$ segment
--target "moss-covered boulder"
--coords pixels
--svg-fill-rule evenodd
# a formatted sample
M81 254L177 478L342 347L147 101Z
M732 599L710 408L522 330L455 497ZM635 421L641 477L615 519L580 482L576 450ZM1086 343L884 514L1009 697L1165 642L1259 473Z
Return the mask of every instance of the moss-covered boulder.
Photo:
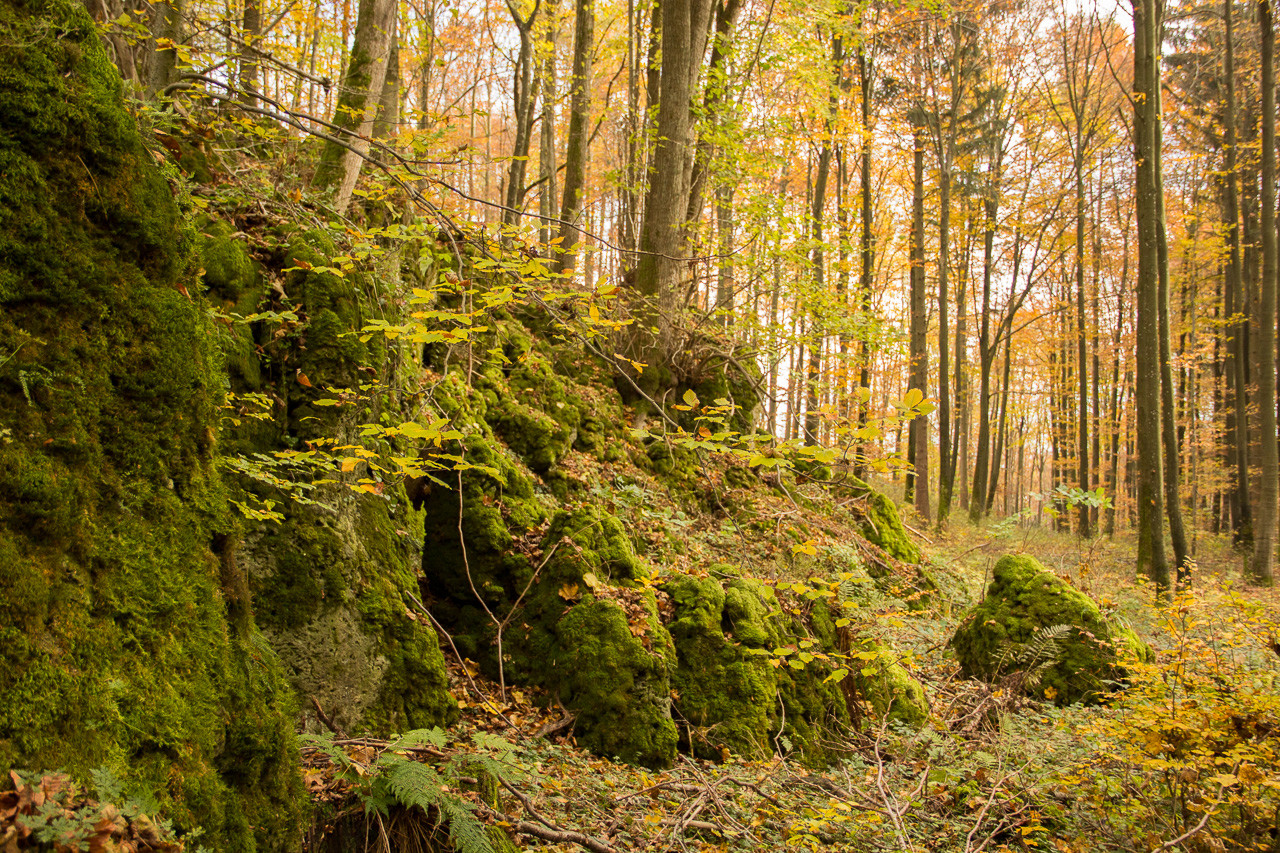
M670 674L675 656L671 641L658 619L653 593L601 588L568 609L554 626L556 642L546 661L548 673L545 683L576 716L575 732L579 743L598 754L653 768L669 767L676 757L677 731L671 715Z
M719 758L721 748L751 759L765 759L775 751L773 738L777 733L777 673L767 656L748 653L748 648L764 649L770 633L754 622L759 631L743 631L756 641L748 647L726 630L725 602L727 593L719 581L711 577L676 576L662 586L673 604L673 618L668 627L678 653L678 663L672 678L676 715L681 721L681 736L686 748L697 754Z
M555 514L538 548L544 556L539 563L516 567L507 611L516 606L511 629L504 637L505 664L517 679L548 688L578 717L575 729L579 743L601 754L652 767L668 767L675 759L677 732L672 720L670 675L677 657L669 634L660 621L655 593L636 583L642 567L618 518L596 507L587 506Z
M1109 623L1093 600L1044 569L1033 557L1009 554L998 561L984 599L968 613L950 643L966 676L991 680L1018 669L1036 668L1040 676L1033 680L1036 693L1061 705L1098 702L1125 677L1124 660L1150 656L1150 650L1131 630Z
M392 732L450 724L457 716L456 704L448 691L448 677L436 634L425 615L414 613L420 555L413 516L405 506L372 495L350 496L338 494L339 514L292 506L283 522L255 533L246 544L246 569L250 579L263 633L284 664L294 688L304 703L314 697L333 722L349 731Z
M229 417L225 429L228 468L246 474L235 481L251 504L271 499L282 520L257 527L245 538L242 559L266 639L284 663L308 726L320 725L310 709L313 699L343 729L381 734L448 723L457 715L435 629L413 601L419 594L423 520L386 462L374 469L352 455L335 483L314 487L312 470L280 462L279 453L306 446L360 446L362 453L410 459L418 450L399 438L365 435L365 423L403 424L422 413L414 348L379 335L361 335L368 306L377 304L379 318L394 320L399 256L393 246L377 254L373 275L353 268L340 273L333 258L341 251L330 231L287 227L262 235L259 255L279 273L280 286L270 290L232 223L210 219L198 229L205 285L227 314L222 339L231 387L253 413L251 393L270 383L269 411ZM260 308L271 317L242 321Z
M672 677L675 699L674 707L684 746L700 756L721 757L726 751L752 758L764 758L786 743L808 764L822 767L841 756L840 744L867 706L878 717L886 716L910 725L921 725L928 713L922 690L889 648L864 639L851 649L847 629L837 628L837 616L824 600L785 605L774 590L758 580L738 577L730 566L712 566L708 577L679 575L667 579L661 587L671 600L672 617L668 624L679 658ZM872 648L871 658L853 656ZM842 681L837 671L841 669L852 672Z
M82 778L105 766L137 793L156 801L181 831L202 828L201 844L226 851L297 850L302 793L292 728L293 698L279 662L256 630L224 488L214 465L223 381L207 307L199 298L195 240L122 101L119 78L82 7L60 0L0 0L0 697L0 768L64 769Z
M929 705L920 682L910 673L892 647L868 637L859 637L850 632L842 636L841 650L845 657L849 672L843 685L851 700L863 703L876 719L884 719L914 728L921 728L929 719Z

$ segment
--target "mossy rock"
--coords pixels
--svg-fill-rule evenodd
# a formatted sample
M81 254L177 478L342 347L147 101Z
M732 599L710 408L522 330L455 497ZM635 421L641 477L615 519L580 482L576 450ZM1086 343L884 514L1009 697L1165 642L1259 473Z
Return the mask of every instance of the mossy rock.
M511 333L504 339L504 355L508 347L519 359L505 371L491 366L478 378L477 389L484 395L487 423L531 470L543 475L559 463L576 442L583 419L584 406L574 387L556 374L547 358L525 344L525 336L508 322L501 327Z
M590 506L555 514L539 548L546 556L535 578L532 566L517 574L517 589L529 588L506 645L512 673L524 681L545 687L578 716L575 731L579 743L599 754L650 767L667 767L674 761L677 735L671 716L670 677L677 657L670 636L658 618L655 594L636 585L641 567L620 520L599 508Z
M130 791L155 801L181 832L202 828L201 844L225 851L296 851L304 800L292 724L294 701L279 661L257 632L235 548L236 528L214 460L223 378L208 307L199 295L195 237L122 101L120 81L84 8L62 0L0 0L0 351L7 359L0 373L0 595L0 769L66 770L83 781L94 767L109 768Z
M233 225L221 219L209 219L199 227L199 247L204 283L209 290L210 298L245 316L253 311L261 294L259 273L245 243L237 237ZM242 302L247 296L252 302Z
M453 634L461 655L496 667L491 646L493 623L485 608L505 614L523 590L534 569L527 555L511 549L517 539L526 537L546 520L546 514L535 497L531 478L512 462L494 440L476 435L467 438L465 456L468 466L460 480L448 474L444 479L450 486L436 486L424 497L424 545L422 561L423 584L431 596L433 612Z
M828 680L835 668L824 658L836 652L836 633L825 607L814 608L807 619L785 610L772 589L758 580L736 577L729 566L711 566L708 577L677 576L666 581L662 588L671 598L674 616L668 627L677 648L678 664L671 681L677 695L675 706L684 746L698 755L719 759L727 751L754 759L771 756L780 743L788 742L802 761L812 766L825 766L843 755L838 745L852 723L848 703L834 680Z
M289 508L284 521L248 541L245 561L258 605L258 615L265 635L285 665L297 695L304 704L313 696L337 724L351 731L369 731L379 734L450 724L457 716L457 706L448 691L448 676L434 629L410 614L411 601L406 594L418 595L418 552L407 531L416 527L403 506L375 496L350 497L338 515L297 505Z
M212 218L199 225L199 254L208 299L227 315L249 316L256 312L264 295L263 279L244 242L237 237L231 223ZM219 343L235 391L259 391L263 384L263 373L259 358L253 329L250 324L228 316L225 327L219 326Z
M656 769L674 764L678 735L672 718L669 674L676 656L669 636L658 620L652 590L631 596L610 599L589 596L569 609L554 627L558 646L546 662L554 676L547 681L561 701L576 714L575 734L580 744L598 754Z
M876 491L863 481L851 477L849 487L862 500L855 515L864 538L884 551L898 565L884 565L871 562L864 566L883 593L902 600L910 609L920 610L937 601L940 595L937 583L925 565L924 555L906 531L896 504L888 496Z
M851 658L849 662L848 688L855 697L865 702L878 719L886 719L913 728L921 728L929 720L929 705L920 682L902 664L899 655L890 647L869 637L849 640L844 647Z
M998 561L984 599L968 613L950 642L965 676L992 681L1013 670L1055 661L1041 672L1034 692L1063 706L1079 702L1090 704L1102 701L1126 676L1124 660L1150 657L1150 649L1130 630L1107 622L1095 601L1044 569L1032 556L1009 554ZM1055 640L1046 641L1043 632L1058 626L1071 626L1071 631ZM1034 661L1022 660L1034 648L1042 649Z
M864 537L895 559L907 563L921 563L923 556L917 545L910 539L902 522L897 507L889 497L873 489L861 480L853 479L851 483L854 490L864 495L865 510L860 514L860 524Z
M764 759L773 754L777 722L777 675L766 656L748 654L741 643L725 632L725 590L717 579L677 576L662 586L674 605L674 619L668 626L678 654L678 663L671 680L675 693L675 712L681 723L683 746L697 756L722 758L722 749L750 759Z

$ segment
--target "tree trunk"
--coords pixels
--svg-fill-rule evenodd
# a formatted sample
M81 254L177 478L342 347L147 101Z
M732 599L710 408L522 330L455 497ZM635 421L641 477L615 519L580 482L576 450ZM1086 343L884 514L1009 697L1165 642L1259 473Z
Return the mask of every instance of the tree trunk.
M1256 368L1259 444L1259 479L1254 517L1254 546L1249 568L1249 580L1260 585L1272 586L1278 505L1280 498L1280 449L1277 445L1276 400L1276 358L1275 335L1277 315L1277 238L1275 224L1275 112L1274 31L1270 0L1258 0L1258 14L1261 49L1262 126L1260 211L1262 246L1262 273L1257 314Z
M149 45L151 49L148 94L154 98L178 79L178 47L183 41L182 23L185 10L185 0L163 0L152 5L151 32L152 37Z
M375 138L384 140L394 138L400 132L401 100L401 87L398 27L391 35L387 66L379 101L380 105L373 132Z
M260 70L257 49L257 43L261 36L262 25L260 0L244 0L241 37L243 41L240 59L239 98L242 103L250 107L256 106L257 102Z
M514 5L508 2L508 9L518 32L519 46L513 77L513 118L515 126L515 135L508 172L502 221L505 226L514 227L519 221L526 191L527 162L531 144L534 110L536 102L534 80L534 26L542 1L536 0L527 17L521 18Z
M1138 235L1136 390L1138 552L1136 567L1154 583L1158 597L1166 596L1171 583L1163 536L1163 495L1160 424L1161 384L1159 341L1159 234L1162 205L1157 162L1159 156L1160 88L1159 39L1162 0L1134 0L1134 138Z
M990 502L987 497L988 483L989 450L991 441L990 419L991 367L998 351L999 339L993 347L990 342L991 284L994 261L994 240L998 207L998 188L994 185L995 175L989 181L983 201L984 218L983 241L983 280L981 318L978 350L980 363L978 433L974 470L973 491L969 511L971 521L975 523L989 510Z
M576 224L582 205L588 159L589 125L591 98L590 93L594 44L594 0L577 0L575 10L575 27L573 65L571 75L570 111L562 202L559 215L559 252L555 266L557 272L563 273L574 268L576 261L576 248L580 238Z
M333 206L340 216L345 213L369 148L387 71L390 49L396 22L396 4L390 0L361 0L352 47L333 120L335 136L346 146L327 142L314 178L315 185L322 188L337 187Z
M550 245L552 235L558 232L553 223L558 211L556 140L555 135L556 123L555 108L557 99L556 54L557 41L556 0L546 0L547 5L545 17L546 31L542 46L538 75L541 100L539 158L539 242L549 258L556 253Z
M918 120L913 123L913 189L910 258L910 376L909 387L919 389L924 398L928 398L927 307L924 236L924 128ZM911 466L906 482L908 498L914 497L915 505L919 517L927 523L930 519L929 472L929 433L927 416L920 414L911 420L909 431L909 462Z
M708 34L711 0L690 0L684 3L666 0L660 4L661 42L661 67L658 85L658 113L650 182L645 196L645 209L635 281L637 294L642 300L628 345L634 359L650 365L637 379L641 388L649 392L671 383L668 361L674 342L675 320L682 306L687 261L683 258L687 240L685 215L689 194L693 120L691 98L693 87L700 72Z

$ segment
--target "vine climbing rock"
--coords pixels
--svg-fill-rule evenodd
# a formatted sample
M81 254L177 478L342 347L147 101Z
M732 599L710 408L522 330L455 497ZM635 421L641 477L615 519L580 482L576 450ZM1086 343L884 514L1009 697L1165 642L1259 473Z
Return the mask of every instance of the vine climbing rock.
M984 599L967 614L950 642L965 676L992 681L1019 670L1035 673L1024 682L1033 693L1063 706L1079 702L1098 703L1126 676L1125 661L1150 658L1150 649L1132 630L1109 622L1092 599L1049 572L1034 557L1009 554L998 561Z
M103 767L132 791L144 791L181 831L202 828L201 844L220 851L298 850L303 796L288 685L276 656L261 643L237 549L238 533L215 462L223 377L215 330L199 292L193 233L122 100L121 83L84 8L65 0L0 0L0 697L0 771L63 769L82 780Z

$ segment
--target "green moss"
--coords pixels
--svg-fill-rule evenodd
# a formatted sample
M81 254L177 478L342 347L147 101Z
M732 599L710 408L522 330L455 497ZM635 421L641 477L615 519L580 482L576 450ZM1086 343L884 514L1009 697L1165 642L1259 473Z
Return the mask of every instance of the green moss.
M920 563L922 559L921 551L910 538L902 524L896 505L887 496L875 491L858 479L852 484L855 490L865 495L865 510L861 517L861 528L866 539L882 549L893 558L906 563Z
M1100 702L1115 683L1124 678L1123 657L1136 652L1141 658L1151 654L1131 631L1110 626L1093 600L1045 570L1034 558L1024 555L1008 555L998 560L984 600L971 610L950 642L965 675L991 680L1020 665L1019 652L1031 643L1044 648L1032 665L1055 660L1041 675L1036 690L1039 695L1050 697L1059 705ZM1045 629L1068 625L1074 628L1056 643L1040 641L1038 633Z
M291 850L298 845L302 794L291 724L293 701L278 663L245 619L233 618L238 592L213 546L235 532L212 457L223 377L206 306L179 291L195 292L194 237L120 99L120 82L86 13L71 3L0 0L0 351L8 358L0 375L0 585L0 768L65 769L82 778L95 766L108 766L131 787L154 798L183 831L202 827L204 844L228 851Z
M560 648L547 663L558 673L555 688L562 701L578 715L576 728L579 744L598 753L653 768L669 767L675 761L677 731L670 713L670 640L656 623L651 592L645 601L649 613L644 625L647 644L633 633L627 612L617 602L588 598L572 608L554 627Z
M206 222L200 229L200 261L204 272L203 279L211 298L231 307L242 315L250 313L256 306L257 299L260 295L257 270L245 244L236 238L234 227L226 221L214 219ZM251 297L254 301L249 304L240 304L245 296Z
M446 667L433 628L409 614L407 593L418 595L417 563L407 533L408 520L391 517L392 503L372 495L349 500L338 517L304 507L289 506L285 522L251 542L251 573L260 619L272 644L289 669L294 689L303 701L313 695L341 726L382 734L448 724L457 716L456 704L449 693Z
M726 750L754 759L771 756L779 743L788 743L802 761L815 767L828 764L842 754L839 745L851 720L848 703L834 680L828 680L834 668L818 655L834 656L837 651L834 625L824 606L813 609L807 617L786 611L771 588L756 580L736 577L728 566L713 566L710 573L729 580L676 576L662 586L672 600L674 617L668 627L678 652L678 665L671 677L683 744L697 754L719 759ZM786 655L774 654L779 649L791 649ZM801 659L802 651L812 659Z
M776 733L777 680L774 668L766 657L747 654L723 629L726 592L715 579L679 576L662 587L672 600L675 617L668 627L678 653L678 665L671 679L675 694L675 714L681 722L683 746L697 755L719 759L722 748L750 759L765 759L773 753L772 735Z
M869 638L861 638L849 644L848 653L854 657L850 662L849 684L855 694L868 704L877 718L884 718L915 728L923 726L929 719L929 706L921 684L908 672L892 649Z
M424 500L424 545L422 571L434 600L436 615L453 631L461 653L477 661L489 661L496 668L489 645L492 623L476 595L481 595L486 605L503 609L517 599L533 568L525 554L508 552L517 537L522 537L545 520L545 513L534 498L532 482L491 441L478 436L468 438L465 459L471 467L453 488L436 486ZM458 482L449 475L445 482Z

